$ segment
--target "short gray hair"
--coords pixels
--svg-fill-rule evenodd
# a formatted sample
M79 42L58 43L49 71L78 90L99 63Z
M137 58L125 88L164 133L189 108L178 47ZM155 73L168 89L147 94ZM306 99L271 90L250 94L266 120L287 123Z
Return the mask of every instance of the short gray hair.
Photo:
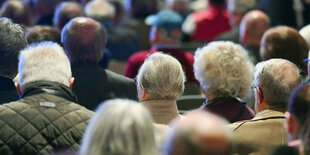
M266 104L280 108L286 108L290 94L292 91L301 81L300 71L297 66L293 63L287 60L283 59L269 59L271 60L261 62L256 65L255 70L255 85L262 89L264 102L266 100Z
M198 49L195 53L194 60L194 73L196 78L200 83L203 90L219 95L227 97L243 97L247 95L250 90L250 86L253 80L253 73L254 67L248 56L247 52L239 45L228 41L218 41L209 43L207 46Z
M300 35L307 41L309 48L310 46L310 24L303 27L303 28L299 30Z
M186 80L182 67L178 60L171 56L167 54L159 53L161 52L156 52L148 57L144 62L140 69L137 76L137 81L138 87L144 89L149 96L149 99L176 99L181 96L184 90L184 84Z
M88 2L84 9L86 16L96 20L100 22L110 21L114 18L116 13L115 10L114 6L105 0L93 0L89 2Z
M45 42L45 41L37 44L33 44L29 46L25 49L21 51L19 58L19 74L18 81L22 89L26 85L29 83L42 80L51 81L61 83L69 87L69 80L72 76L70 63L61 46L55 43L51 42Z
M143 155L147 154L152 155L156 154L157 151L155 146L154 131L153 127L152 118L150 112L142 105L134 101L118 99L114 99L102 103L91 120L87 128L83 138L80 150L80 155L89 155L114 154Z
M256 0L228 0L227 5L229 11L242 13L243 14L247 13L249 11L257 8L257 4Z

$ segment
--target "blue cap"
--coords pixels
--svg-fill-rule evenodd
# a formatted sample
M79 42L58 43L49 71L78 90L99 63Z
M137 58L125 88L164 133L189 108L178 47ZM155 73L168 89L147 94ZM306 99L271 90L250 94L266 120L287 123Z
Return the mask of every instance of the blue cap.
M164 10L159 12L155 15L151 15L149 16L145 19L145 23L148 25L155 26L159 28L163 28L169 31L176 29L182 30L181 29L183 21L182 17L177 13L174 12L170 10Z

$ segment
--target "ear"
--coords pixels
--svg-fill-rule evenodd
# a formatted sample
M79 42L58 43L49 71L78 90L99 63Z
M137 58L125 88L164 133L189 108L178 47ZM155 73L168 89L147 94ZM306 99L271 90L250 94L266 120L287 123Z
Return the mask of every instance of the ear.
M292 115L288 112L285 113L286 120L287 130L289 134L292 134L294 130L294 125L295 123L293 118L292 120Z
M21 98L22 92L20 86L21 85L17 82L14 83L14 84L16 88L18 96L20 96Z
M261 104L263 101L262 93L260 88L258 86L256 89L257 94L257 98L258 104Z
M68 86L71 90L73 85L75 79L76 78L72 77L69 79L69 86Z
M148 96L145 90L146 89L140 89L140 94L141 92L139 100L141 101L145 101L148 100Z

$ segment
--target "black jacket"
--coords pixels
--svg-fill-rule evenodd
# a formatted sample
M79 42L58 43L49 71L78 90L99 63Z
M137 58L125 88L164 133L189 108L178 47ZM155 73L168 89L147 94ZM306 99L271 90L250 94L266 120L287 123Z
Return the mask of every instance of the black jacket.
M12 79L4 76L0 76L0 104L6 103L12 101L18 100L19 99L16 89L14 85L14 83Z

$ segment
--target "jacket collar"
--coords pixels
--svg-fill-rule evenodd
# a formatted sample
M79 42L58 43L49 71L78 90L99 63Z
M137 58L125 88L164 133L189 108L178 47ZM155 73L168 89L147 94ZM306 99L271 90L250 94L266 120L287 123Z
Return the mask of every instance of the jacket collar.
M57 96L65 99L69 101L77 103L77 98L73 93L70 88L62 84L57 82L45 81L36 81L28 84L27 83L25 89L20 97L21 98L39 94L49 94Z
M263 119L276 118L285 118L284 113L284 112L276 110L269 109L265 109L265 110L258 112L254 118L251 120L259 120Z

